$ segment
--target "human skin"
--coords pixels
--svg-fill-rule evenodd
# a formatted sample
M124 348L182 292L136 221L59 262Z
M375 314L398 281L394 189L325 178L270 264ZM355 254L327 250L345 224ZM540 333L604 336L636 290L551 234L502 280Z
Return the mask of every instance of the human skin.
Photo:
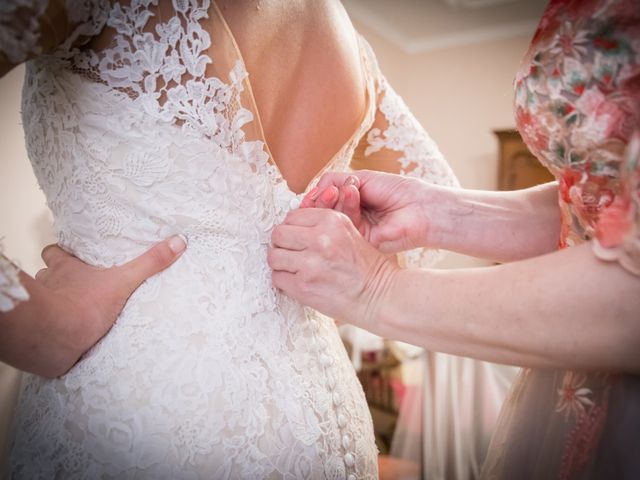
M55 245L50 245L43 250L42 257L48 267L38 272L35 279L21 271L19 279L29 295L29 300L20 303L12 310L0 314L0 323L2 331L0 338L0 360L17 368L49 378L53 378L64 374L77 362L81 355L105 335L116 321L129 296L149 277L167 268L182 254L186 247L185 241L177 235L159 243L142 255L123 265L104 269L87 265Z
M250 76L252 90L268 149L291 190L297 193L303 192L314 177L348 140L361 122L366 106L365 83L357 34L342 4L336 0L318 2L303 0L224 0L216 2L236 41Z
M303 203L304 208L289 213L282 226L274 229L269 257L274 285L306 305L380 335L420 345L431 350L513 365L632 372L640 372L640 280L615 263L597 260L588 244L555 252L559 228L557 206L553 208L553 184L517 192L479 192L433 186L413 180L400 184L398 177L372 172L353 172L359 184L359 199L351 185L345 199L345 174L328 174L321 180L318 191ZM409 247L435 247L513 262L482 268L452 270L400 269L391 254ZM316 208L316 200L325 194L324 206L341 201L350 204L350 216L335 210ZM354 214L355 203L364 207ZM334 192L330 201L326 190Z

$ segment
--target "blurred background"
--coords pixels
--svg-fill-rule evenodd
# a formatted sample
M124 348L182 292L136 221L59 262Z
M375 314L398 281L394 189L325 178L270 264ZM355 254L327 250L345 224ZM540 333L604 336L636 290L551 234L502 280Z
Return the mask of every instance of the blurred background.
M512 107L514 75L547 2L542 0L342 0L357 30L370 42L385 75L441 149L464 187L480 189L519 188L545 179L513 130L514 124ZM517 370L513 368L439 355L346 331L345 336L371 406L381 452L381 478L476 479L501 402ZM0 233L6 253L32 275L43 266L39 253L46 244L55 242L50 229L50 216L26 156L19 111L23 67L16 68L0 80L0 156ZM11 416L19 374L0 363L0 453L6 445L6 426ZM478 267L487 262L451 254L439 266L443 268Z

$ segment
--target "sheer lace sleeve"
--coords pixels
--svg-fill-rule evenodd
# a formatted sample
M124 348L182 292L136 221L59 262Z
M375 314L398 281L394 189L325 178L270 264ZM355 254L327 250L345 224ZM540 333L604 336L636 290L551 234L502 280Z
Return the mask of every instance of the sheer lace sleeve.
M594 242L594 253L600 258L607 261L617 261L624 268L634 274L640 275L640 131L636 131L628 146L625 159L621 167L620 178L620 193L609 207L601 213L596 229L596 238Z
M87 41L102 29L107 17L108 0L3 0L0 4L0 75L4 75L15 66L30 59L57 49L69 51L73 48Z
M28 299L28 293L21 284L18 277L19 269L2 254L2 247L0 244L0 312L7 312L11 310L20 302Z
M448 186L456 186L460 184L435 143L413 115L401 97L396 93L383 76L379 73L376 87L377 101L377 109L374 124L356 150L351 166L355 169L369 169L399 174L419 178L427 182ZM440 256L439 252L433 250L417 249L403 254L400 258L406 266L417 267L426 267L433 264Z

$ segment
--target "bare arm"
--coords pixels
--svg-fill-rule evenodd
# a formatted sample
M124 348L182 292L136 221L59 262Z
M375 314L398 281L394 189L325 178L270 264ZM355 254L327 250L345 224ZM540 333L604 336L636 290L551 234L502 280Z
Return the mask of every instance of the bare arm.
M453 186L437 185L418 179L365 170L350 173L327 173L319 182L317 191L303 200L302 207L334 208L348 216L368 241L385 252L392 253L419 247L437 248L501 262L523 259L551 252L557 249L560 231L560 213L557 200L557 184L553 182L527 189L508 192L498 192L464 189ZM334 202L325 201L333 193Z
M18 303L14 308L4 312L0 311L0 360L17 368L47 377L55 377L63 374L77 362L80 356L108 332L131 294L144 280L171 265L187 247L180 237L171 237L125 265L104 269L89 266L55 246L49 246L42 253L48 268L38 273L34 279L20 271L20 280L30 299Z
M498 266L454 271L422 270L400 270L391 257L382 254L365 240L346 216L332 210L309 208L289 212L284 225L275 228L272 237L274 246L269 253L274 285L298 300L330 316L341 319L385 337L422 345L428 349L513 365L640 372L640 278L629 273L616 263L598 260L593 254L590 244L529 259Z
M424 203L425 215L433 233L431 241L435 247L445 249L472 256L503 262L523 259L551 252L557 249L560 231L560 215L557 199L557 182L553 182L520 191L502 192L426 187L424 195L431 196L431 200Z
M423 345L428 349L502 363L525 366L640 372L640 280L616 264L597 260L588 243L581 246L518 262L492 267L451 271L421 270L395 270L370 311L374 314L367 322L381 335Z

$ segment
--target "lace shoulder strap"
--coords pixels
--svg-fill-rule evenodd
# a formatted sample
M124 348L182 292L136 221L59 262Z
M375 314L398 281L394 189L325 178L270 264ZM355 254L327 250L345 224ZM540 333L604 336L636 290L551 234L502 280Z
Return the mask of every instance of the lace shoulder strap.
M0 75L4 75L15 66L43 54L50 53L55 50L68 52L87 41L101 30L106 22L109 5L109 0L3 0L0 4Z

